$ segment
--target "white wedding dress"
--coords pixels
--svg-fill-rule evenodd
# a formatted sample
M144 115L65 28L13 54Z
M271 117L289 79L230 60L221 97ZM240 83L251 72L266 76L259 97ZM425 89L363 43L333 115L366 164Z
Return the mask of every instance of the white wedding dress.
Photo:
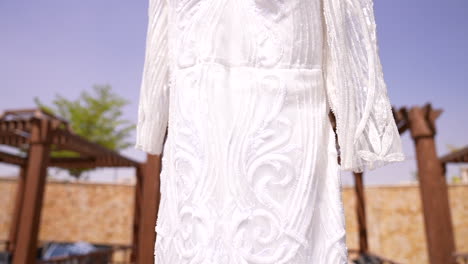
M161 199L156 227L155 263L162 264L259 264L280 263L303 264L347 264L345 220L341 195L340 172L370 170L405 159L386 88L378 53L372 0L149 0L146 53L139 105L136 148L152 154L162 154ZM327 115L331 109L336 117L339 153L336 148L336 139ZM166 127L169 131L164 145ZM342 164L336 163L338 153Z

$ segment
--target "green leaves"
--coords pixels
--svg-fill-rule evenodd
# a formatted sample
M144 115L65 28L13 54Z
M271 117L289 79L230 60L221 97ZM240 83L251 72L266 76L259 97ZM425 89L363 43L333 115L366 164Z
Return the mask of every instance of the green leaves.
M133 143L127 140L130 134L137 126L130 121L123 119L123 107L130 103L127 100L114 93L110 85L94 85L92 93L84 90L77 99L71 100L59 95L52 101L53 106L45 106L36 96L33 101L41 108L56 115L68 120L73 131L77 134L93 142L101 145L109 149L117 151L130 147ZM52 157L78 157L79 154L69 151L52 151ZM71 175L78 178L85 169L74 169L69 171Z

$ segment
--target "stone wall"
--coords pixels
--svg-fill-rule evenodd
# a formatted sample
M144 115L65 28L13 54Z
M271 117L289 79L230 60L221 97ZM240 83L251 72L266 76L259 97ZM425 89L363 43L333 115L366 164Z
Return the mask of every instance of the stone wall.
M123 185L54 182L49 181L46 187L39 236L39 240L70 241L82 240L95 243L130 244L132 239L132 234L134 199L133 185ZM0 204L5 208L0 215L0 240L8 238L8 228L10 224L16 189L16 181L1 179L0 184Z
M380 255L402 263L429 263L428 258L420 192L417 185L397 185L387 186L378 186L366 187L365 191L369 246L370 250ZM468 252L468 184L449 184L449 199L455 239L456 251L461 252ZM358 240L357 217L355 213L355 204L354 187L345 187L343 191L343 200L345 208L347 231L347 244L349 248L358 248Z
M46 191L40 231L40 240L72 241L83 240L95 243L131 244L134 201L133 185L123 185L49 182ZM419 190L417 185L396 185L394 186L378 186L366 187L365 193L367 202L366 207L370 250L378 254L402 263L428 263L424 226ZM468 252L468 184L463 184L449 185L450 201L457 251ZM16 181L8 179L0 179L0 202L2 209L0 216L0 239L7 239L16 186ZM355 212L355 203L354 188L344 186L343 191L343 200L346 214L347 242L348 248L357 248L358 244L357 220Z

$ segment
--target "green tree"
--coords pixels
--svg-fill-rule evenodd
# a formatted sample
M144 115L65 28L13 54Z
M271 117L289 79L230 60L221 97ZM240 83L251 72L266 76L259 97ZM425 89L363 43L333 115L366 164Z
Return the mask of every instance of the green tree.
M457 175L453 175L452 178L452 183L457 184L462 182L462 181L461 177Z
M78 135L112 150L117 151L130 147L133 143L127 140L130 133L137 127L131 121L123 119L122 114L122 108L130 102L114 93L110 85L93 85L93 95L84 90L76 100L70 100L58 94L49 107L40 101L38 97L34 97L34 101L38 107L68 120L73 131ZM80 154L69 151L58 151L54 150L51 154L52 157L78 157ZM83 172L91 169L67 169L71 176L79 178Z

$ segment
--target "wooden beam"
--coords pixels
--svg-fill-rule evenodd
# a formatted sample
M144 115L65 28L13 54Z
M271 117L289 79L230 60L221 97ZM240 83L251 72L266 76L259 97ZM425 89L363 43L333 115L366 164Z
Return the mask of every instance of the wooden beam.
M0 144L6 145L19 148L24 145L28 143L28 136L24 135L24 133L17 132L11 131L0 131Z
M12 154L1 151L0 152L0 161L3 162L14 165L18 165L18 166L22 167L26 165L26 159L22 157Z
M453 230L448 195L446 180L444 176L442 164L437 155L435 143L436 128L435 121L443 111L432 109L431 104L427 104L423 107L415 107L411 108L408 115L410 126L411 135L414 141L417 159L418 174L423 211L429 260L431 264L446 264L453 263L452 254L455 250Z
M457 163L461 163L468 162L468 146L465 147L459 150L445 155L439 158L442 163L450 163L448 162Z
M31 133L30 145L28 158L24 188L24 194L21 209L20 218L18 224L18 234L16 240L16 246L13 257L13 264L19 264L36 263L37 243L41 216L41 212L46 178L47 166L49 158L50 146L50 124L49 120L41 120L35 120Z
M138 166L138 162L132 160L125 157L121 155L117 152L106 148L96 143L88 141L88 140L80 136L69 131L63 130L54 130L53 134L52 143L58 147L58 149L71 150L81 154L84 156L95 157L97 162L97 166L104 167L104 166L109 167L113 166L117 161L129 167Z

